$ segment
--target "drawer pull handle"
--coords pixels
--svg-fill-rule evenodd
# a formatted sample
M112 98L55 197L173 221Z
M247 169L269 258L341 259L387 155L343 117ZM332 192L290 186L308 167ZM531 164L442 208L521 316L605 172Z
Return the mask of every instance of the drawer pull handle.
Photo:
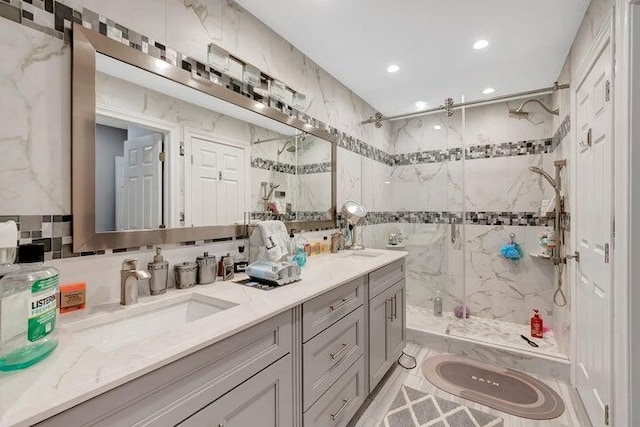
M344 414L343 413L348 406L350 402L352 399L350 398L346 400L343 400L343 403L339 410L334 414L331 414L330 416L331 420L335 420L342 416Z
M351 299L347 298L344 298L339 302L330 306L330 310L333 311L334 311L348 303Z
M392 316L393 314L393 319L396 319L397 317L397 295L394 295L392 298L393 305Z
M388 298L390 299L385 300L385 313L388 313L388 318L391 322L393 319L393 308L391 304L392 304L392 298Z
M349 344L345 343L343 343L341 348L336 353L330 354L331 359L335 359L338 357L347 350L350 346Z

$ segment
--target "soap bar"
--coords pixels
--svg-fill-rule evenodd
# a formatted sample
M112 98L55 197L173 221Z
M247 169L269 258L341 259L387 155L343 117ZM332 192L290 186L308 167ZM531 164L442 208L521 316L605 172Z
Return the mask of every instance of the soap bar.
M83 281L79 283L69 284L60 286L60 290L58 302L58 305L60 313L65 313L78 310L85 308L86 298L86 285Z

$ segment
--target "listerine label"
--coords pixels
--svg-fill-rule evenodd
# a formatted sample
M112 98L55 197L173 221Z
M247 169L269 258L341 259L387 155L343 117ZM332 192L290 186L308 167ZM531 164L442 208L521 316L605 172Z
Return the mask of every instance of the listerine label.
M27 335L27 339L32 342L36 341L45 337L51 333L55 328L57 302L56 301L56 294L58 282L58 275L49 278L39 280L33 283L32 288L32 296L30 299Z

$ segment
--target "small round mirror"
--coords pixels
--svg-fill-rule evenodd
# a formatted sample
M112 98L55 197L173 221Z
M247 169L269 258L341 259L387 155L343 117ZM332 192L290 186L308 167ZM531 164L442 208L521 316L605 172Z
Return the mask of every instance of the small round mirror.
M352 200L347 200L343 205L342 212L345 217L350 224L354 225L359 223L362 219L366 217L367 211L362 204Z

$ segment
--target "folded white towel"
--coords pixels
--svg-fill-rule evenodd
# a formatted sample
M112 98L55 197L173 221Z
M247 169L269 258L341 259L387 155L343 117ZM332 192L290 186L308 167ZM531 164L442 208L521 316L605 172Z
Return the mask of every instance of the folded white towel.
M285 224L281 221L274 220L272 221L263 221L258 223L257 226L251 236L250 241L252 245L265 247L267 260L276 261L287 255L287 242L288 234Z

